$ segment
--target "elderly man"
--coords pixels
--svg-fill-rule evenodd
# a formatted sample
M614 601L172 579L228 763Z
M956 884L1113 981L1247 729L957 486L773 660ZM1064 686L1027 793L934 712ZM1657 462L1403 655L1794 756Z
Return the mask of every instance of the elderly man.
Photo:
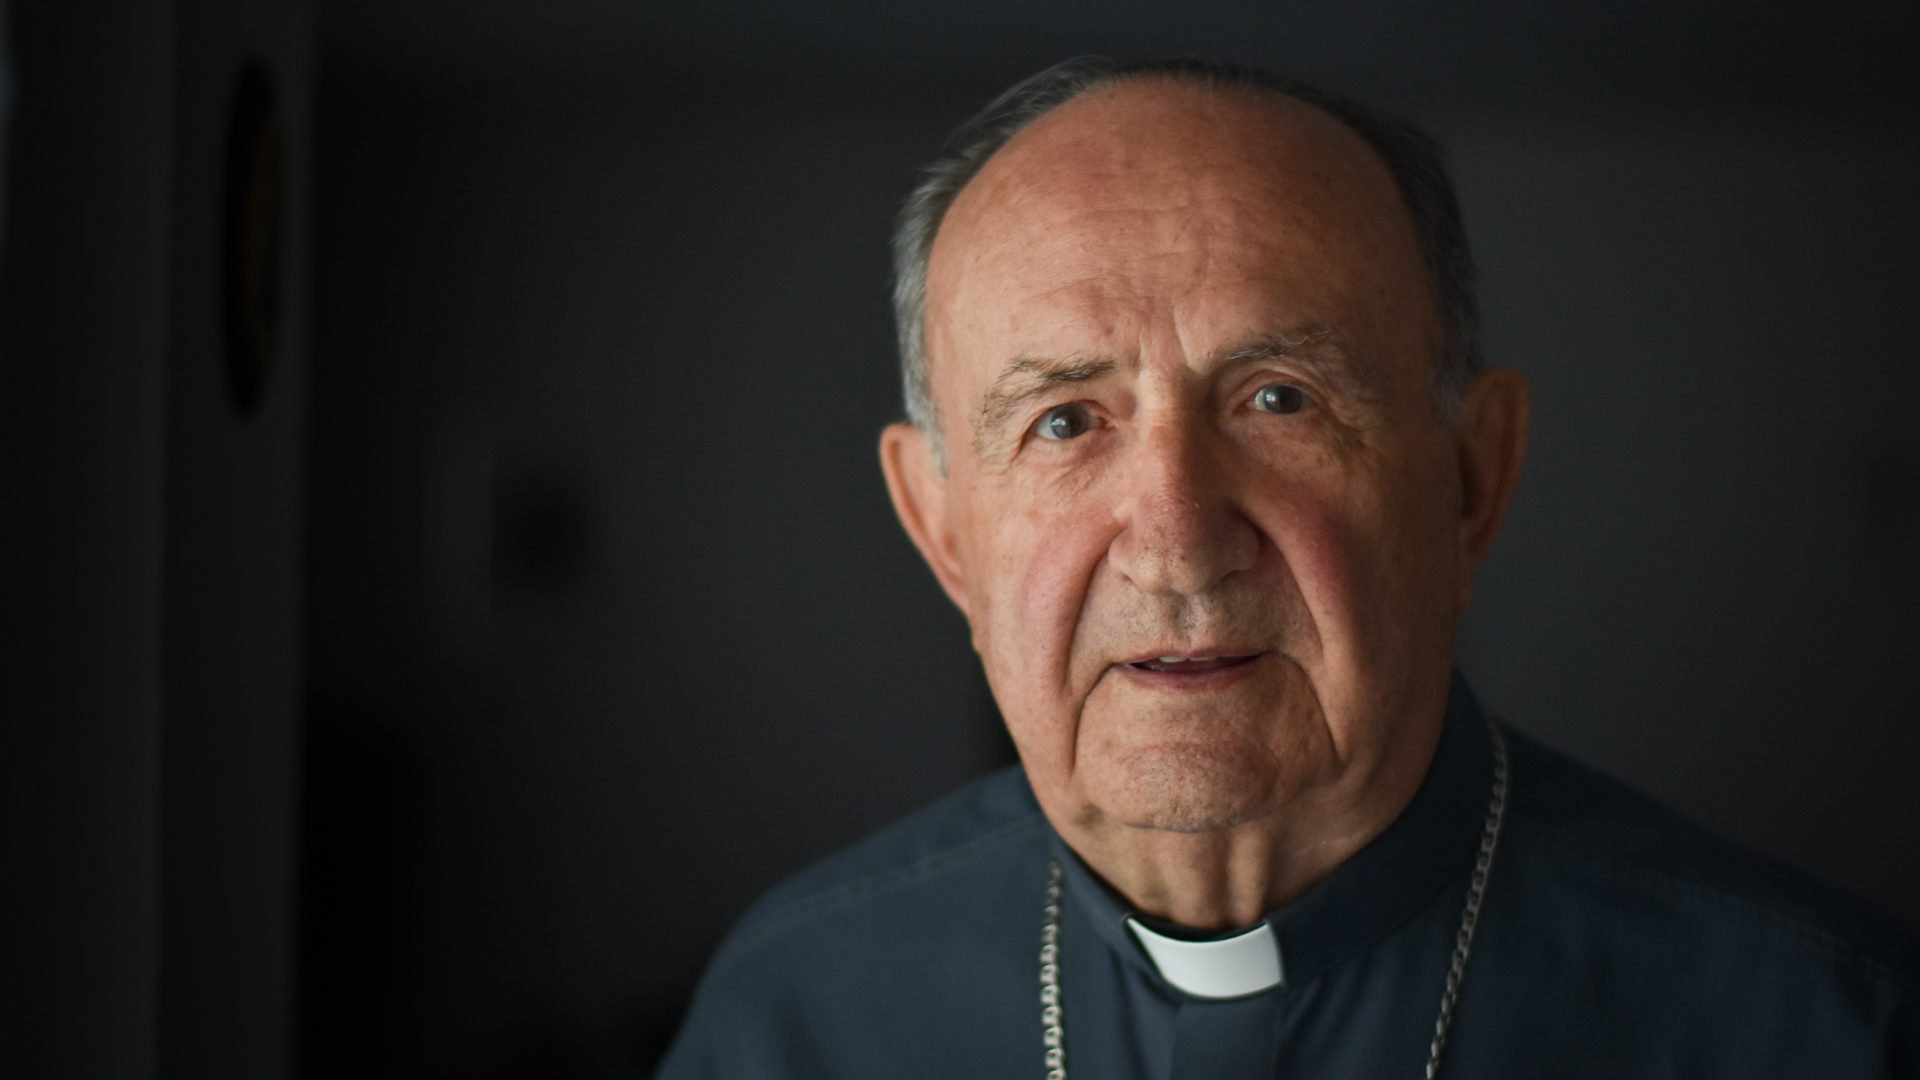
M909 418L882 435L882 467L902 524L967 622L1022 766L984 780L787 883L750 913L714 961L662 1077L1345 1077L1910 1075L1920 1060L1913 981L1790 879L1733 853L1640 798L1487 719L1453 668L1454 629L1516 485L1526 440L1529 396L1519 375L1478 366L1470 261L1438 152L1408 126L1300 85L1240 68L1080 61L1035 76L989 107L910 199L897 240L897 294Z

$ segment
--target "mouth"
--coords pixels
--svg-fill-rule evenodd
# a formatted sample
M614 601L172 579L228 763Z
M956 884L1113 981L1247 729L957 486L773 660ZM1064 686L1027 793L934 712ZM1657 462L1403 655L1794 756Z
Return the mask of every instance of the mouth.
M1125 666L1139 671L1178 676L1200 676L1246 665L1260 658L1261 653L1240 655L1163 656L1131 662Z

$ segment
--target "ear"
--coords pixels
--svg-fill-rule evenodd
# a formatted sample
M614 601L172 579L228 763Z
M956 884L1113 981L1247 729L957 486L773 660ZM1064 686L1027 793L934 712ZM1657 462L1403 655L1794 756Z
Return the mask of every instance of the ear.
M913 424L893 423L883 430L880 442L881 463L889 494L898 518L953 603L966 615L968 610L964 573L949 522L947 495L947 478L934 461L931 445L925 433Z
M1462 497L1460 527L1463 579L1460 606L1464 609L1471 587L1472 574L1491 549L1515 491L1525 455L1530 415L1530 392L1524 377L1510 368L1496 368L1478 374L1466 390L1456 430Z

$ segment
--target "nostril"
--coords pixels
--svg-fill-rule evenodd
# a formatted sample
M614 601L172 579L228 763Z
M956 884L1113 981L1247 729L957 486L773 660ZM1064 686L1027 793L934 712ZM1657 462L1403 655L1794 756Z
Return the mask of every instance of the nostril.
M1249 568L1258 556L1259 542L1255 528L1227 502L1185 492L1146 499L1136 503L1131 519L1113 540L1112 563L1138 589L1149 594L1194 594L1205 592L1229 574Z

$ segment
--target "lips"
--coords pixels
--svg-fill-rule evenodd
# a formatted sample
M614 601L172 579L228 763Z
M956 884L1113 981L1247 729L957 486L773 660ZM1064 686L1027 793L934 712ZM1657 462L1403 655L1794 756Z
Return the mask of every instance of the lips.
M1178 656L1166 656L1132 662L1128 666L1137 670L1176 675L1201 675L1240 666L1257 659L1259 654L1227 656L1206 655L1186 657Z

